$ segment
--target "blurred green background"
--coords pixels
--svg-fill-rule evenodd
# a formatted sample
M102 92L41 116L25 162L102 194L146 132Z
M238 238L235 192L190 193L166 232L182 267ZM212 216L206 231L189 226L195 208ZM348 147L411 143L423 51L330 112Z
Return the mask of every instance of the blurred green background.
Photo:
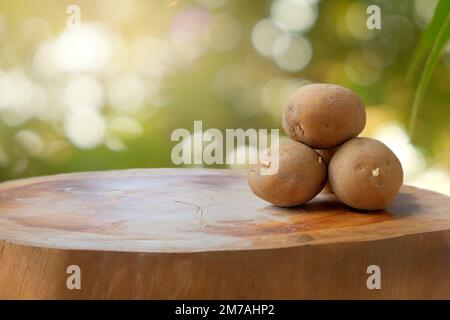
M399 157L405 170L405 182L450 194L450 48L446 48L434 72L419 111L416 133L412 143L407 131L417 81L406 82L406 73L419 38L432 16L437 1L425 0L370 1L280 0L268 1L208 0L187 1L175 0L95 0L75 1L47 0L0 0L0 180L67 172L142 167L171 167L171 132L178 127L193 130L193 120L203 120L203 128L281 128L281 110L289 94L298 87L309 82L328 82L347 86L359 94L367 105L368 123L363 135L375 137L387 143ZM369 30L366 25L367 7L376 3L381 9L381 30ZM80 28L70 28L74 13L69 5L77 5L81 14Z

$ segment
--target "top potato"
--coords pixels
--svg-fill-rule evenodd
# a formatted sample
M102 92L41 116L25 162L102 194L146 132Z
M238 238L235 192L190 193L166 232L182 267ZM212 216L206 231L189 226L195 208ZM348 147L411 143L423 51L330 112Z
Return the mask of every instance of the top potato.
M283 127L287 135L296 141L302 142L313 148L320 149L331 149L356 136L363 130L366 122L366 114L363 102L355 93L348 89L338 85L332 84L310 84L297 89L290 97L284 109L283 116Z

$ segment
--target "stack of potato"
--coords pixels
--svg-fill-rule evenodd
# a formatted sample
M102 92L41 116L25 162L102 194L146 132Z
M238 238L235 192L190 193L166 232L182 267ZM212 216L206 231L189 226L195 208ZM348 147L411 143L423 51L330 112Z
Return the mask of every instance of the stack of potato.
M263 175L260 169L269 167L274 164L261 161L249 168L248 182L251 189L257 196L275 205L289 207L300 205L312 199L322 190L333 193L344 203L354 208L366 210L379 210L385 208L394 198L398 192L403 180L403 173L401 165L397 157L386 145L374 139L357 137L365 127L366 119L365 107L360 97L350 90L341 86L332 84L309 84L295 91L284 108L283 117L283 126L286 133L292 140L271 147L268 154L278 157L278 170L275 174Z

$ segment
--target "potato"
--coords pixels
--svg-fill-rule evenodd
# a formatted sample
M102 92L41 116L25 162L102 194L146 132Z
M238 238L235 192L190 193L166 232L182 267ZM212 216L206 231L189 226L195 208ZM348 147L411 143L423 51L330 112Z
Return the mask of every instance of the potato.
M274 165L273 161L262 160L249 168L248 175L248 184L255 195L275 205L285 207L290 207L300 205L312 199L321 191L327 180L327 168L325 163L319 155L319 154L309 147L301 143L293 141L287 141L275 146L270 149L270 154L275 159L278 154L278 170L275 174L269 175L265 175L261 174L261 168L267 169Z
M331 160L331 159L337 150L339 148L334 148L332 149L319 149L315 150L322 158L325 162L327 166L328 166ZM328 181L327 182L322 191L323 191L327 193L333 193L331 186Z
M345 143L340 147L332 158L328 168L329 182L336 196L344 203L351 207L366 210L379 210L383 209L394 199L402 184L403 180L403 170L400 162L393 152L385 145L381 142L374 139L366 138L354 138Z
M282 122L286 134L296 141L302 142L307 145L316 149L331 149L356 136L363 130L366 122L366 114L363 102L357 95L350 90L341 86L332 84L309 84L298 89L292 94L284 108Z

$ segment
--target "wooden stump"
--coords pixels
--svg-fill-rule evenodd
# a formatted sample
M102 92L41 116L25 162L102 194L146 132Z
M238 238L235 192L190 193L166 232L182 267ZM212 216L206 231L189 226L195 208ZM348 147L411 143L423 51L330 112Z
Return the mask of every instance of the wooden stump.
M0 298L45 298L49 299L96 298L274 299L357 298L450 298L450 198L434 192L403 186L395 201L386 211L370 213L351 209L338 202L332 194L322 194L306 205L291 209L277 208L257 198L250 192L242 172L229 170L146 169L119 171L80 173L11 181L0 185ZM81 290L69 290L66 285L67 267L75 264L81 269ZM381 289L369 290L366 284L369 265L378 265L381 271Z

